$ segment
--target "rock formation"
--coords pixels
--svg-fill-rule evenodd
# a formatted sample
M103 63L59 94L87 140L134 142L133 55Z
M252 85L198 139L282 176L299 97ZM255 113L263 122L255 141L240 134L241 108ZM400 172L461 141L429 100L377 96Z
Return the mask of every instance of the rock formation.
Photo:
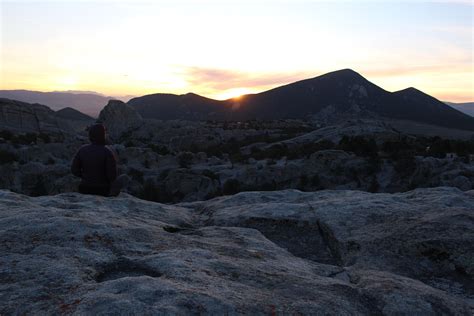
M103 123L107 128L110 137L114 140L118 140L122 134L128 132L137 128L141 126L143 120L141 116L135 109L121 101L117 100L110 100L106 106L102 110L99 115L98 121Z
M48 107L40 104L30 104L18 101L6 99L0 99L0 130L9 130L16 133L44 133L59 134L72 133L74 132L70 125L64 120L58 117L55 112Z
M471 315L474 311L474 191L462 192L453 188L417 189L401 194L373 194L356 191L324 191L309 193L292 190L269 192L249 192L202 202L166 205L139 200L126 194L113 199L72 193L34 198L0 190L0 314L194 314L341 314Z

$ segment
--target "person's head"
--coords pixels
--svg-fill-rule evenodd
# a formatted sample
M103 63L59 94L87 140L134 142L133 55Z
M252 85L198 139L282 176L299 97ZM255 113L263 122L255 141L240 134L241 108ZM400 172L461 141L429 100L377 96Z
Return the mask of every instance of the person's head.
M106 143L106 129L104 125L99 123L92 125L89 129L89 138L92 144L105 145Z

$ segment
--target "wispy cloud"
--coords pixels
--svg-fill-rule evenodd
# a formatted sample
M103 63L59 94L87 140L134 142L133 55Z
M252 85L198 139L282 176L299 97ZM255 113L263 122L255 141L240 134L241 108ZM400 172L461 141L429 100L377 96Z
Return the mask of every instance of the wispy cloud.
M280 85L308 78L309 77L318 75L318 74L306 72L282 73L250 73L232 70L211 68L193 67L184 67L183 70L185 80L192 86L197 86L204 87L215 90L222 90L238 88L253 88L251 89Z

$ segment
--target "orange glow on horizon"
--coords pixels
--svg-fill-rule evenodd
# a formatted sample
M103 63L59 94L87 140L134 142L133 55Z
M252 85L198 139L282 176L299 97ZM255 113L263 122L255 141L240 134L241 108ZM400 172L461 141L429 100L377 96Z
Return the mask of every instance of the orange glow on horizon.
M254 93L256 92L252 89L246 88L232 88L234 89L229 89L222 93L217 93L214 97L219 100L226 100L230 99L237 100L241 99L244 95ZM257 91L260 92L262 91Z

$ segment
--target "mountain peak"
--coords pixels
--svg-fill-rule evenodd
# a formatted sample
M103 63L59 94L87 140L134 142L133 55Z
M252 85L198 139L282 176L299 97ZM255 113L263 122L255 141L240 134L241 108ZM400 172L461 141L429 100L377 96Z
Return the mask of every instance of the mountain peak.
M339 70L331 72L330 72L319 77L335 77L343 79L355 80L359 80L361 79L366 80L362 75L351 69L348 68Z

